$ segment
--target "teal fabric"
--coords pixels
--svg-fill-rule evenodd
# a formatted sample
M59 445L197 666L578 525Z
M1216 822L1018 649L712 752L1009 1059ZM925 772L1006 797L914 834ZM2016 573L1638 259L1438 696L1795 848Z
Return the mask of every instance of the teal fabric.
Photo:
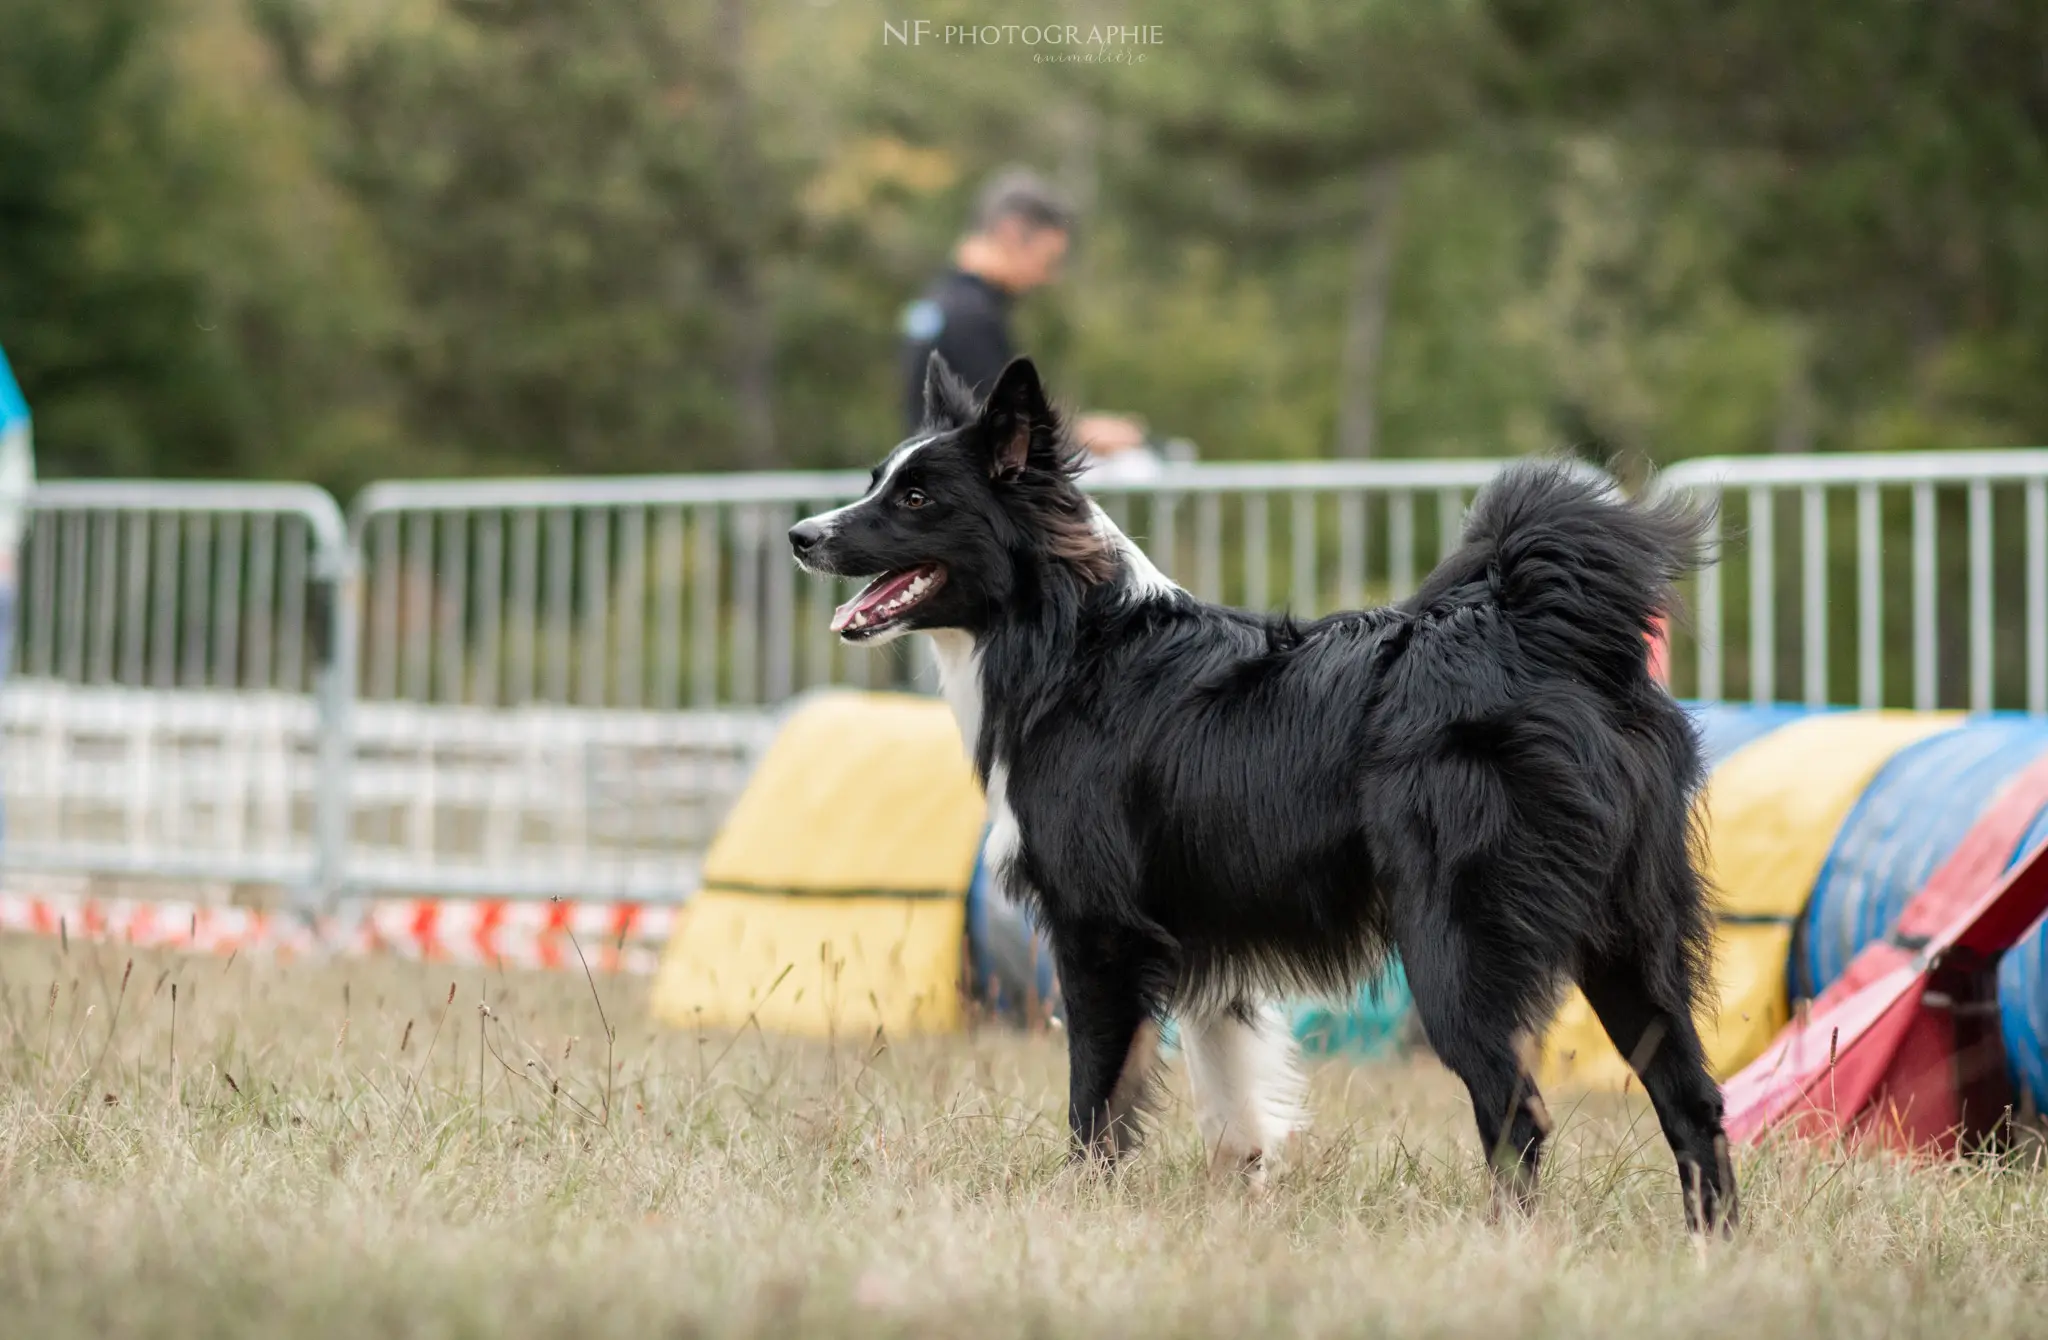
M1309 999L1290 1002L1287 1008L1290 1028L1305 1057L1363 1059L1386 1053L1397 1045L1413 1003L1402 966L1396 961L1376 978L1360 986L1351 1001L1339 1003ZM1170 1052L1178 1049L1177 1023L1170 1018L1162 1024L1162 1048Z
M0 434L4 434L17 424L27 422L30 416L26 402L13 375L4 351L0 349Z
M1296 1004L1291 1011L1291 1025L1305 1055L1314 1056L1373 1056L1395 1047L1413 1002L1402 966L1396 961L1378 978L1361 986L1348 1006L1340 1008L1314 1002Z

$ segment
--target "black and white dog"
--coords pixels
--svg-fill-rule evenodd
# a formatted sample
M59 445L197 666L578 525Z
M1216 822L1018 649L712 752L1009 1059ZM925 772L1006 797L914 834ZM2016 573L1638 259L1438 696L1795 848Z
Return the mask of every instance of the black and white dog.
M916 630L933 638L942 682L991 804L990 864L1005 890L1035 910L1053 943L1070 1046L1070 1121L1078 1153L1114 1158L1135 1146L1159 1017L1178 1016L1202 1134L1218 1164L1256 1175L1299 1119L1291 1037L1266 1001L1287 990L1347 993L1391 950L1399 951L1432 1049L1465 1083L1499 1184L1527 1203L1549 1122L1525 1058L1567 981L1576 981L1642 1079L1678 1162L1690 1223L1728 1223L1736 1206L1716 1086L1705 1067L1692 1010L1706 975L1710 917L1690 815L1703 764L1689 719L1647 671L1645 638L1679 575L1700 559L1702 520L1677 506L1632 504L1554 464L1514 467L1477 498L1459 548L1402 604L1303 622L1206 604L1169 582L1076 486L1078 460L1029 360L1013 362L979 406L935 357L926 382L927 428L886 456L861 500L796 524L789 536L800 563L817 573L874 578L832 621L843 639L871 645Z

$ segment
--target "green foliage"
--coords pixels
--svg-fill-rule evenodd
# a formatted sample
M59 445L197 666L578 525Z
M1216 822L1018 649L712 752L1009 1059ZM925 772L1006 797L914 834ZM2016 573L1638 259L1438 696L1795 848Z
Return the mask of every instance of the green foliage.
M1396 455L1487 454L1555 447L1665 459L1708 452L2028 443L2048 432L2048 72L2048 11L2011 2L1870 8L1692 0L1376 0L1368 4L1040 1L1001 22L1154 26L1162 38L1129 63L1047 63L1043 46L889 42L884 21L989 22L971 0L934 0L913 16L868 0L394 0L370 7L286 0L0 0L0 333L36 411L45 472L307 476L345 490L377 475L851 464L895 435L897 312L943 259L978 181L1006 161L1039 165L1077 194L1087 215L1068 283L1025 301L1020 326L1071 401L1139 413L1215 458L1327 455L1368 415L1370 450Z
M163 0L113 0L91 6L11 0L0 12L0 332L36 413L44 474L272 474L297 472L335 444L384 435L376 386L359 378L350 343L376 316L358 297L373 284L369 263L340 206L308 163L292 108L250 99L234 77L264 53L223 4L173 9Z
M10 4L0 22L0 159L0 303L10 355L29 391L51 452L88 468L134 470L187 454L192 440L239 437L232 367L212 329L220 314L210 309L191 231L160 228L161 221L202 208L220 189L218 166L202 148L182 141L168 114L175 95L163 66L146 54L153 28L147 0L118 0L99 6Z
M2020 369L2048 353L2048 70L2038 57L2048 42L2048 8L2000 1L1953 5L1780 5L1767 0L1665 0L1601 6L1540 0L1490 0L1496 23L1518 53L1525 105L1579 124L1678 149L1699 170L1723 177L1726 222L1736 244L1722 265L1730 283L1755 304L1797 315L1812 331L1808 355L1826 410L1821 440L1888 449L2039 441L2048 423L2048 387Z

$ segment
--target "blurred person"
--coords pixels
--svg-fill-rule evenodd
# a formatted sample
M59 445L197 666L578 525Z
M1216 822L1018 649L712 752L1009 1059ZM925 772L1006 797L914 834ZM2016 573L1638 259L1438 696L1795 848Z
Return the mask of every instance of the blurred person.
M14 621L18 548L26 525L28 496L34 481L30 413L4 352L0 349L0 676L9 663Z
M28 406L15 380L4 351L0 349L0 681L4 679L11 655L16 609L17 554L27 519L29 494L35 480ZM0 816L0 827L4 827L4 816Z
M1035 172L1014 167L994 175L980 192L968 232L955 246L952 265L904 310L902 376L906 433L915 433L922 425L925 370L930 353L939 352L953 372L978 395L985 395L1004 366L1017 354L1009 320L1016 298L1058 280L1072 237L1076 214L1064 196ZM1072 432L1107 478L1145 478L1156 472L1161 461L1147 443L1144 425L1126 416L1096 413L1077 416Z
M1152 444L1142 420L1124 416L1091 414L1080 416L1075 423L1075 437L1088 451L1090 464L1083 478L1108 482L1142 482L1157 478L1163 470L1164 460Z

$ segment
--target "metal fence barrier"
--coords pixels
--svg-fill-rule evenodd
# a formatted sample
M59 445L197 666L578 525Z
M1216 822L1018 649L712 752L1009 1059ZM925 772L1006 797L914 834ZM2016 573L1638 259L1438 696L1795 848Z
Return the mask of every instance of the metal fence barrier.
M1691 460L1663 472L1658 485L1717 502L1723 559L1701 573L1674 635L1675 688L1702 699L1800 700L1809 705L1999 708L2048 713L2048 449L1904 454L1731 457Z
M14 681L0 694L8 869L278 886L311 905L354 894L444 894L668 901L688 896L702 852L791 696L822 685L931 686L914 639L872 652L841 645L826 625L851 585L804 576L789 562L783 533L800 515L858 496L867 477L854 473L376 484L345 521L324 492L294 485L45 484L23 559ZM1706 698L1799 696L1876 705L2048 706L2048 451L1694 461L1667 470L1657 485L1719 500L1722 559L1700 575L1673 633L1679 692ZM1308 615L1403 597L1454 542L1472 497L1501 461L1172 465L1156 480L1101 485L1099 501L1168 574L1202 597Z
M774 731L774 717L766 710L701 709L664 711L538 706L491 708L384 701L357 705L347 888L358 893L579 899L649 903L678 902L696 889L700 857Z
M303 898L339 885L345 851L350 689L343 673L352 621L340 592L350 561L343 515L326 492L303 485L108 482L42 483L31 494L32 522L20 562L13 678L0 695L0 759L8 826L0 860L6 869L284 886Z
M774 704L815 685L896 682L917 673L898 650L847 647L828 631L830 610L859 586L804 576L791 563L784 534L797 518L861 495L867 476L842 472L598 479L387 483L368 488L350 514L364 589L361 701L665 710ZM1470 498L1502 461L1173 465L1155 482L1106 484L1096 490L1107 509L1167 573L1206 598L1308 614L1407 593L1454 538Z

